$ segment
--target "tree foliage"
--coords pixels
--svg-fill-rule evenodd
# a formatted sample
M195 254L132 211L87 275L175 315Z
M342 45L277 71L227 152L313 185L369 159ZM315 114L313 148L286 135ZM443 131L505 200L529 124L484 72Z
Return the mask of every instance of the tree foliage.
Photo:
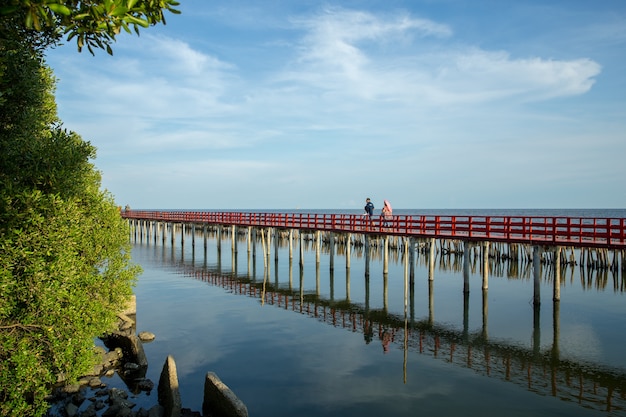
M93 339L112 330L117 315L130 295L139 269L131 263L128 230L111 195L101 189L100 174L93 165L96 149L76 133L64 129L57 115L54 97L55 80L43 57L44 48L55 41L54 31L35 32L23 27L19 15L0 17L0 293L0 416L40 416L47 410L45 397L59 377L71 382L85 373L93 363Z
M139 29L166 22L164 11L168 11L175 14L181 13L176 7L180 4L174 0L86 0L0 0L0 15L8 16L14 14L19 15L25 28L40 31L51 28L67 35L68 40L76 39L79 52L85 45L92 54L95 48L106 49L108 53L112 54L111 44L122 30L127 32L139 34Z

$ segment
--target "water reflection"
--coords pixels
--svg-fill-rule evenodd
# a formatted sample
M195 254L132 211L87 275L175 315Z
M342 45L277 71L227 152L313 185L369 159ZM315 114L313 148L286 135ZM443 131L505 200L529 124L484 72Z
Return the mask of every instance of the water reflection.
M319 237L313 240L299 239L299 261L296 267L292 258L291 235L287 241L267 236L262 229L258 238L247 239L246 274L239 273L238 238L232 238L230 269L222 270L222 234L214 236L215 260L209 264L206 242L202 262L198 265L193 244L191 261L185 258L185 251L171 245L168 257L163 246L163 262L175 266L181 274L226 289L234 295L256 298L263 304L302 314L339 329L362 333L364 343L380 342L382 353L401 348L404 354L403 381L407 380L406 366L409 354L418 353L490 377L516 384L540 395L555 397L600 411L622 412L626 410L626 373L621 369L598 363L562 357L560 350L560 300L552 301L552 338L550 349L542 349L541 334L542 311L541 284L570 273L569 282L573 284L575 276L573 267L562 271L544 266L539 260L539 253L535 250L532 263L506 262L484 258L482 264L470 256L471 248L465 247L463 257L455 251L435 255L431 246L422 251L400 245L398 250L388 251L389 240L385 239L376 243L366 240L363 246L353 246L342 241L323 243ZM533 280L533 303L532 342L529 348L489 336L488 288L485 265L493 277L502 276L512 280ZM443 271L462 273L462 324L461 329L435 319L435 295L438 284L436 275ZM580 282L583 290L601 288L623 293L625 285L617 272L580 269ZM472 329L470 322L470 276L483 269L483 285L480 292L481 301L482 325L479 330ZM420 320L416 314L415 264L427 267L428 315ZM403 311L394 310L389 303L390 284L389 263L401 265L403 278ZM362 284L354 282L350 259L363 262L363 298L352 298L352 288ZM315 276L313 288L307 288L305 261L310 252L314 253ZM372 262L380 262L382 266L382 288L372 288ZM345 297L336 299L336 280L345 278ZM345 272L336 272L335 255L347 257ZM257 279L257 244L263 260L262 280ZM287 258L288 283L281 282L281 266ZM328 257L328 279L321 272L322 256ZM371 305L373 295L380 296L382 302L376 306ZM298 284L294 286L293 274L297 274ZM270 256L272 252L275 256L273 265ZM609 273L614 281L610 286Z

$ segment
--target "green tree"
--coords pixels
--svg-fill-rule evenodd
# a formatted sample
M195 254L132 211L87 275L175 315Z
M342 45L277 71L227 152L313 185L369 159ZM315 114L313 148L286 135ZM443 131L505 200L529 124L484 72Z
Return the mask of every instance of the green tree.
M54 0L1 0L0 5L0 15L8 16L16 13L21 19L25 28L39 31L50 29L66 34L69 40L76 38L77 45L80 52L85 45L93 54L93 48L106 49L108 53L112 54L111 44L122 29L129 33L133 31L138 34L140 26L144 28L161 23L166 24L164 10L176 14L181 12L175 8L180 4L174 0L68 0L64 1Z
M116 317L131 293L139 269L131 263L127 224L121 218L112 196L101 188L100 174L91 162L96 156L95 148L75 133L64 129L57 115L54 97L55 80L43 57L46 47L56 43L59 37L53 27L41 27L38 32L23 25L25 11L14 11L0 17L0 293L0 416L40 416L47 410L45 397L60 376L69 383L86 372L93 363L93 339L112 330ZM3 1L2 6L27 3Z

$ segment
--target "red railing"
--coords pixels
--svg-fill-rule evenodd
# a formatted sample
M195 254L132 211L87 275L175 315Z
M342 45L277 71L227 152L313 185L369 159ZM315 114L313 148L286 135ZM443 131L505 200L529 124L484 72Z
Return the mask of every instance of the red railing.
M473 241L497 241L511 243L518 243L626 249L626 218L549 217L529 216L451 216L425 215L397 215L386 221L378 216L369 217L361 215L339 214L227 212L167 211L125 210L121 212L123 218L183 223L196 223L297 229L315 231L329 231L395 235L413 237L424 237L458 239Z

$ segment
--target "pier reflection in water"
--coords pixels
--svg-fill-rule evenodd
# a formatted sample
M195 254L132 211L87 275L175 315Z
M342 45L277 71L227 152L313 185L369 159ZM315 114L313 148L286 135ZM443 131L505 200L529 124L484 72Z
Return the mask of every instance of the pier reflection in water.
M261 233L250 239L218 230L211 233L192 233L183 244L137 235L132 257L145 268L137 286L138 328L156 332L158 340L145 346L151 364L152 380L158 380L159 365L167 354L175 355L184 406L201 409L203 374L213 370L245 401L252 416L299 415L414 415L419 412L443 415L529 415L626 415L626 362L622 350L626 320L622 271L588 270L576 266L556 268L546 264L487 260L490 278L485 286L485 261L465 253L444 254L406 245L384 251L390 240L378 239L354 246L315 237L291 240ZM552 302L554 274L560 277L561 302Z

